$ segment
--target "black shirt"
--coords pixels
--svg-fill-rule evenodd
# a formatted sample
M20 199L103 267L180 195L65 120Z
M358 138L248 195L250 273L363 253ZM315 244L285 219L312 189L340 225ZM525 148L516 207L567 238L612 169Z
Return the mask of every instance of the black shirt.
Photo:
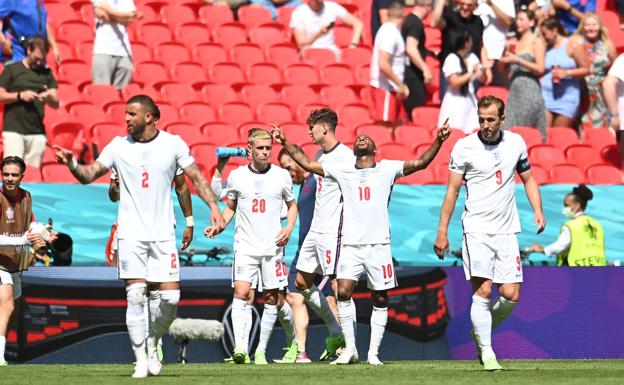
M407 37L412 37L418 41L418 50L423 60L425 59L427 51L425 47L425 42L426 38L423 24L419 17L412 13L408 15L405 19L401 29L402 35L407 44ZM418 68L412 62L408 57L408 64L405 68L416 74L422 74L422 71Z
M57 89L58 85L49 68L42 68L33 70L26 67L21 60L6 66L0 76L0 86L10 92L14 92L30 90L39 93L49 89ZM18 101L14 103L6 104L4 112L4 131L16 132L24 135L45 134L45 130L43 122L44 114L44 103L36 99L31 102Z
M443 15L446 25L442 33L442 45L440 55L440 63L442 64L447 55L450 53L450 36L454 33L467 29L472 34L473 46L472 50L480 59L481 55L482 38L484 27L481 18L473 14L467 19L465 19L456 11L445 10Z

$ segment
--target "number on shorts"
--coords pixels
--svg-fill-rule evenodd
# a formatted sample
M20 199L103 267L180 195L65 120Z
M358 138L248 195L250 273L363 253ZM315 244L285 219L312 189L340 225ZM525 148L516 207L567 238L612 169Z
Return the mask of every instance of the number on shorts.
M497 185L501 185L502 183L502 174L501 170L497 170L495 174L496 178L496 183Z
M149 173L146 171L145 170L142 174L142 188L148 188L149 186Z
M521 257L519 256L516 257L517 266L517 270L520 271L521 271Z
M329 264L331 263L331 250L326 250L326 263Z
M252 212L255 213L264 213L266 209L266 204L265 199L253 199L252 204Z
M172 253L171 256L171 269L177 269L177 255L174 253Z
M382 267L383 275L384 279L392 278L393 274L393 271L392 264L388 264L386 265L382 265Z
M370 189L371 188L367 186L365 187L359 187L359 195L360 201L369 201L371 196Z
M286 277L288 273L286 264L283 262L276 262L276 277Z

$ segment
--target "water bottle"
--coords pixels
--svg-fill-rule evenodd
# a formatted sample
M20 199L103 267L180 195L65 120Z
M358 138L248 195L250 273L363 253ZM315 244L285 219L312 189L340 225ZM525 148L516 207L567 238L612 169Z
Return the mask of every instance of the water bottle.
M248 149L244 148L226 147L218 147L216 150L216 156L219 158L232 156L235 157L243 157L243 158L247 157L248 153Z

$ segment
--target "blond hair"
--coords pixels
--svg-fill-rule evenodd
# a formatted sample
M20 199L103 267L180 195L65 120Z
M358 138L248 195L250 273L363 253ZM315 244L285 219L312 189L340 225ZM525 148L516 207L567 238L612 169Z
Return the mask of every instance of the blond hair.
M598 23L599 27L599 36L598 40L602 42L603 44L607 45L610 43L607 34L607 30L604 24L601 20L597 14L589 12L584 15L577 28L577 29L573 34L578 37L582 40L584 39L584 27L587 19L594 19Z
M262 140L269 139L267 140L272 140L270 133L262 129L258 128L253 128L249 130L248 135L249 135L248 140L248 144L253 147L254 141L258 139Z

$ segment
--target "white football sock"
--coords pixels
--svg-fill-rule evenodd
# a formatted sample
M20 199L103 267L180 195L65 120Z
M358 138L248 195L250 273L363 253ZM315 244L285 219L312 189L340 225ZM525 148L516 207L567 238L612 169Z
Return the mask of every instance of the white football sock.
M261 319L260 332L260 336L256 351L265 351L269 340L273 330L273 328L277 318L277 306L264 303L264 310Z
M146 348L146 317L145 306L147 301L146 292L146 283L135 283L130 285L126 288L127 294L127 302L126 323L130 339L135 356L138 365L147 361Z
M156 338L156 341L162 337L163 335L167 333L170 325L176 317L177 307L180 297L180 290L160 290L160 302L159 306L156 310L155 318L150 336Z
M330 336L336 336L340 334L340 326L332 313L328 303L324 295L321 294L316 286L312 286L312 287L301 292L309 306L316 314L322 318L328 329Z
M354 332L357 333L357 309L354 301L352 297L351 299L351 303L353 315L353 322Z
M4 357L6 346L6 337L4 336L0 336L0 362L2 362L6 359Z
M157 311L160 305L160 293L157 289L153 291L149 291L148 300L146 308L148 319L147 317L148 323L147 333L149 337L149 333L153 328Z
M491 308L492 322L492 329L496 328L501 323L508 318L517 304L517 302L512 301L505 298L500 295L497 300L493 304Z
M234 298L232 302L231 314L232 326L234 335L235 343L235 347L240 348L244 348L247 352L247 347L245 335L247 321L246 312L246 301L241 299Z
M293 318L293 313L291 307L285 300L283 305L278 311L278 317L280 324L284 330L285 334L286 334L287 346L291 345L295 338L295 332Z
M245 303L244 313L245 319L245 327L243 336L245 345L247 348L249 345L249 341L251 337L251 331L253 324L253 311L252 313L253 304L249 304Z
M351 299L347 301L337 301L338 305L338 313L342 330L346 344L346 348L351 349L356 349L355 340L355 331L353 327L353 317L352 304Z
M491 340L492 318L489 305L490 301L487 299L474 294L472 297L472 304L470 312L471 321L476 335L477 341L481 350L482 357L484 360L494 355L491 344Z
M387 307L382 308L373 306L373 310L371 316L370 322L371 328L371 332L369 350L368 355L377 355L381 343L384 335L387 322L388 314Z

